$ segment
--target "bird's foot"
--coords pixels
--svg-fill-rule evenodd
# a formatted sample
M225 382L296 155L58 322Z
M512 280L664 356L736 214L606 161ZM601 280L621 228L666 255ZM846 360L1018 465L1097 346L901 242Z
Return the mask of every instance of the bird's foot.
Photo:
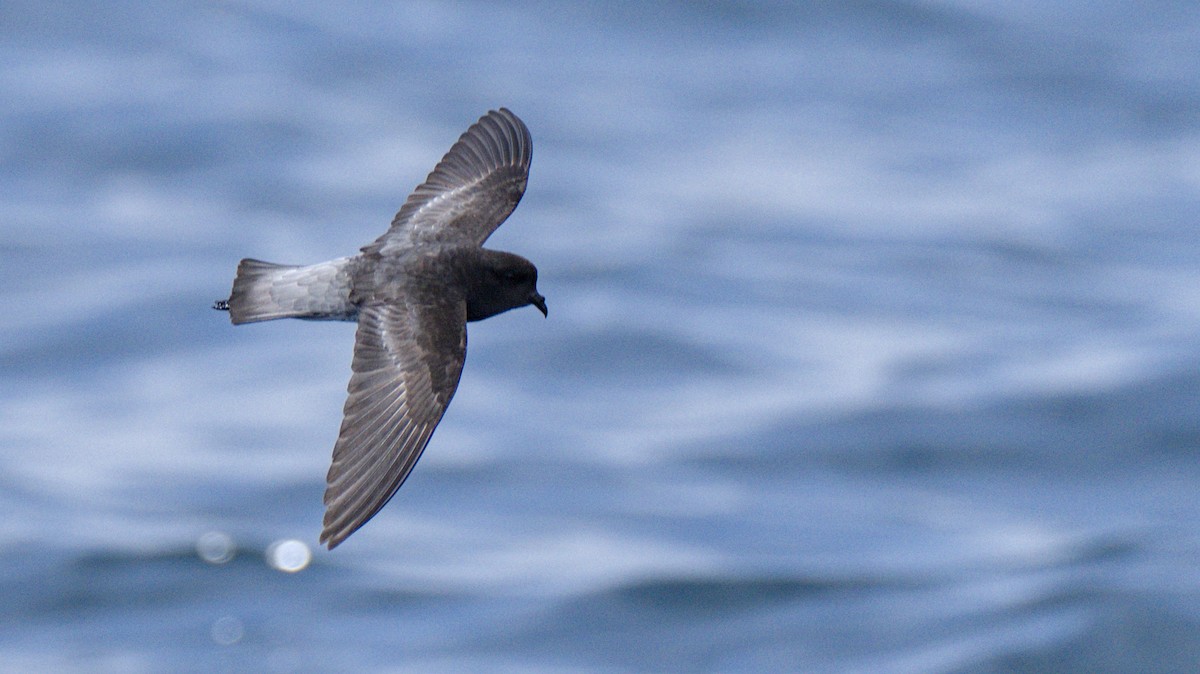
M214 302L212 306L213 310L228 311L229 309L228 300L219 300Z

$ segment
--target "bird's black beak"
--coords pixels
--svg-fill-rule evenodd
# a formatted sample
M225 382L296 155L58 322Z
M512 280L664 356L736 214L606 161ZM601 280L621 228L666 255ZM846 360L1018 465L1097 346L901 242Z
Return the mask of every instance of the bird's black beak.
M531 296L529 302L543 313L544 317L548 317L548 312L544 297L535 291Z

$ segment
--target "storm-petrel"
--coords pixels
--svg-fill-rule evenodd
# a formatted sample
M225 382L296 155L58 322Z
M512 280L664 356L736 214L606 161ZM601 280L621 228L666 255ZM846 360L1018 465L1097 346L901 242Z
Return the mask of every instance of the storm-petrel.
M357 321L358 325L344 416L326 481L324 527L319 540L333 549L375 515L395 494L419 458L457 388L465 358L468 321L481 320L526 304L548 314L544 298L536 289L537 268L520 255L481 248L484 242L518 205L526 186L533 145L527 126L508 109L488 112L466 131L400 209L387 232L352 256L308 266L287 266L250 259L241 260L229 299L216 302L214 308L229 311L233 325L282 318Z

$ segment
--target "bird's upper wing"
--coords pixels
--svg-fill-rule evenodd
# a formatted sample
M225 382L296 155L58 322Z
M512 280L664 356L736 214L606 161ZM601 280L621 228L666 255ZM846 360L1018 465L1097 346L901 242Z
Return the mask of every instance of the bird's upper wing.
M480 246L515 209L525 190L532 151L532 140L526 125L508 109L501 108L483 116L464 133L420 186L416 188L396 215L388 231L373 243L363 248L364 252L392 253L419 243L451 241L460 242L468 241Z
M419 458L456 389L467 349L465 303L434 299L429 302L398 302L361 308L344 417L327 478L324 525L320 540L332 549L377 513L395 494Z

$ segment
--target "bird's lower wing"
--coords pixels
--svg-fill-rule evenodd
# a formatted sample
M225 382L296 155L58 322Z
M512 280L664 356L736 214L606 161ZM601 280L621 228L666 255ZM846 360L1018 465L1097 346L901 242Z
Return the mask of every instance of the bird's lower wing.
M327 478L325 525L320 538L331 550L376 514L395 494L419 458L456 389L464 362L466 346L466 324L465 303L448 301L407 305L403 303L362 307L360 315L344 417Z

